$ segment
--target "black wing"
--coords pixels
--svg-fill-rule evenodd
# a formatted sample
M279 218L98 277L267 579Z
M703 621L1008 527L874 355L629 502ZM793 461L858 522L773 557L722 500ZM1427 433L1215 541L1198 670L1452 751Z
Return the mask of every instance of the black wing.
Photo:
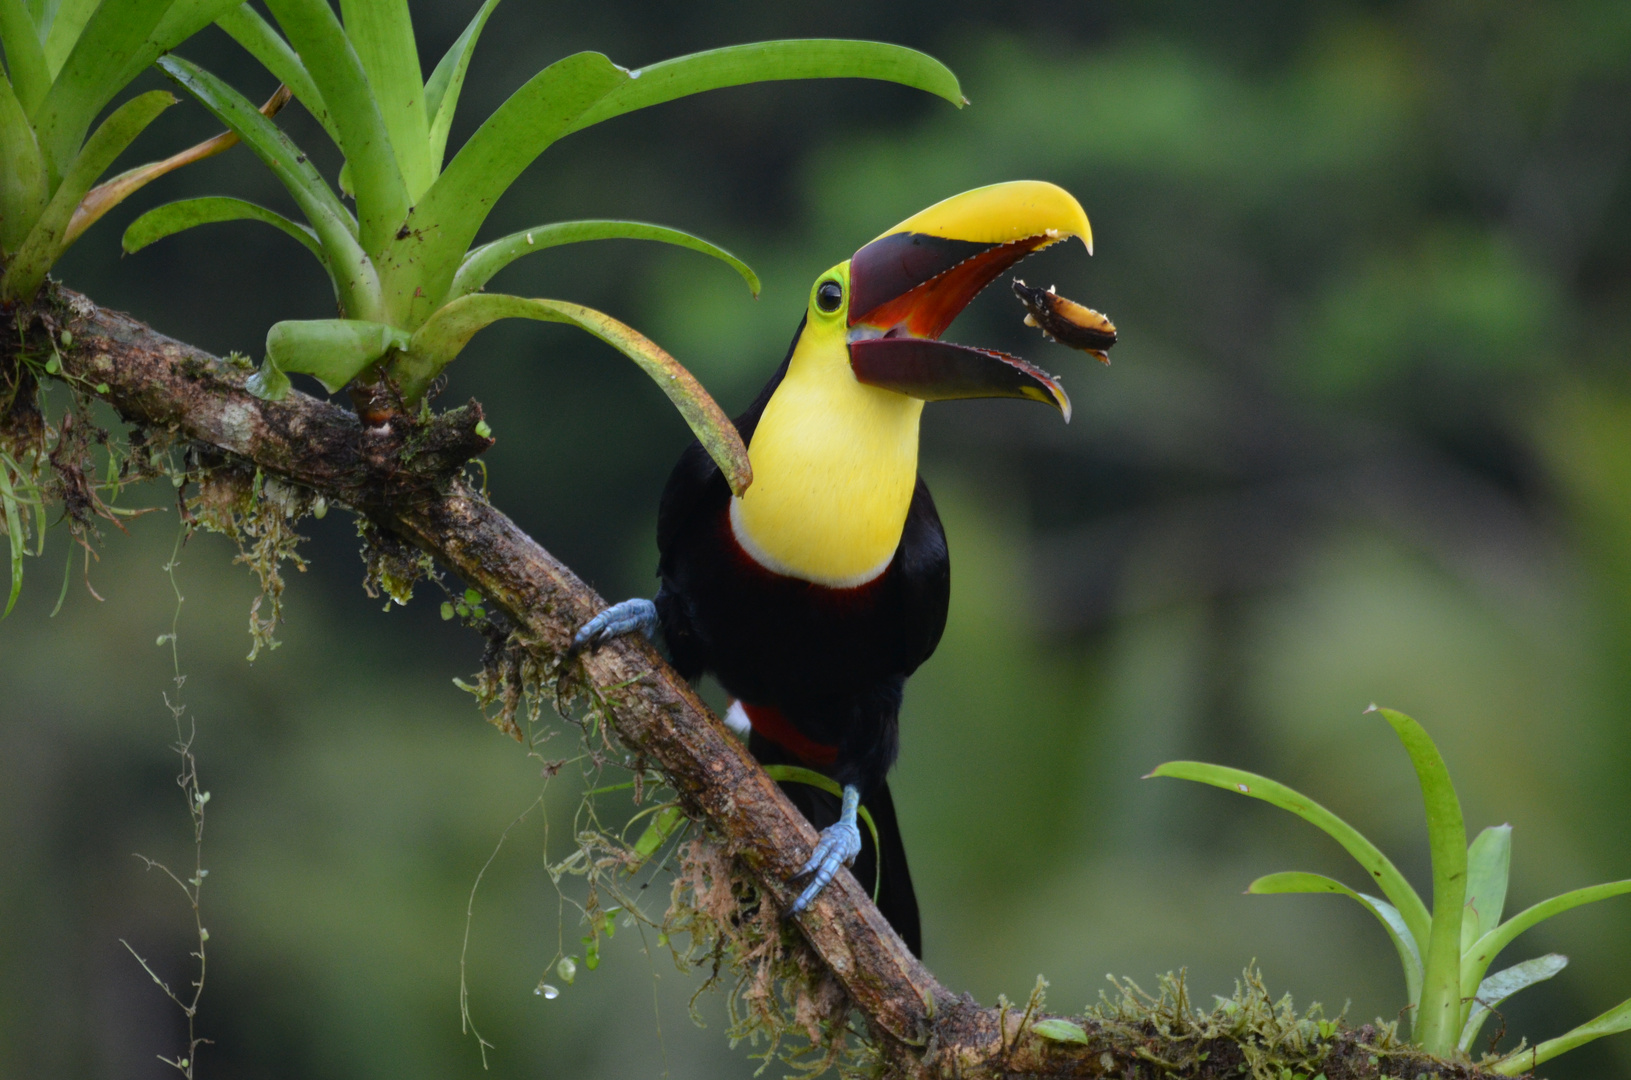
M949 555L943 528L927 485L919 475L909 509L893 571L901 597L903 622L901 673L908 676L933 653L943 634L949 603L950 573Z

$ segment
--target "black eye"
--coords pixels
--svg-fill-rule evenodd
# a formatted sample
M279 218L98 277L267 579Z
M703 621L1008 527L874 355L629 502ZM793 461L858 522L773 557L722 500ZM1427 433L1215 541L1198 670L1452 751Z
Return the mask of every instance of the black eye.
M843 294L841 285L834 281L827 281L820 284L817 290L816 301L818 307L822 312L831 313L837 311L842 302Z

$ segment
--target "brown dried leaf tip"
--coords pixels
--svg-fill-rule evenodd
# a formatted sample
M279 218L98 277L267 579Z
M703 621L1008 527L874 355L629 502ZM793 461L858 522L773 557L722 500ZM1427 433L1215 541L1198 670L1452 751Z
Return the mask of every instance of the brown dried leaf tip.
M1049 339L1066 346L1085 351L1105 364L1111 363L1106 351L1116 343L1117 333L1114 324L1101 313L1057 295L1053 287L1046 289L1030 287L1023 280L1015 278L1012 283L1013 290L1029 312L1024 319L1025 325L1039 327Z

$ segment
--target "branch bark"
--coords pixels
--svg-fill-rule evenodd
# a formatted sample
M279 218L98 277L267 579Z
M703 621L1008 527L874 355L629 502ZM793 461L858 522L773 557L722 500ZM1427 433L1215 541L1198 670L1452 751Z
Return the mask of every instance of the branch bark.
M601 598L463 480L461 465L491 444L478 430L482 409L473 402L410 430L365 429L352 412L296 391L277 404L256 399L243 388L250 370L164 336L127 315L101 308L81 295L57 287L33 309L13 314L23 333L8 333L0 349L39 348L43 334L71 330L72 346L57 346L64 376L82 390L92 386L128 423L214 447L353 509L427 553L485 596L547 654L562 655L574 629L605 605ZM985 1008L945 988L904 946L851 875L842 872L797 924L811 948L844 986L854 1007L865 1017L891 1074L916 1077L1059 1076L1236 1076L1250 1059L1250 1032L1197 1047L1193 1034L1102 1025L1076 1018L1088 1041L1054 1041L1033 1030L1041 1015ZM713 714L644 639L625 638L577 660L585 680L603 691L617 736L665 773L688 811L716 835L770 903L784 909L795 893L786 886L817 834ZM1473 1067L1437 1062L1395 1047L1378 1053L1375 1030L1363 1028L1339 1033L1309 1058L1329 1079L1396 1074L1465 1078L1492 1076ZM1177 1071L1159 1064L1191 1060ZM0 365L16 362L0 351Z

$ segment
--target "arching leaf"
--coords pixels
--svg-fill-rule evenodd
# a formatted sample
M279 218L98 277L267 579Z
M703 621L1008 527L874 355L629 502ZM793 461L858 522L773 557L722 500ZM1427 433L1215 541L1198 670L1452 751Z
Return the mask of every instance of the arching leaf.
M173 54L160 60L159 65L243 140L279 178L304 213L322 245L343 310L353 318L377 314L380 302L379 284L373 268L356 239L354 220L303 153L244 97L210 73Z
M1511 825L1502 825L1483 829L1468 850L1468 878L1465 909L1463 917L1461 950L1464 954L1480 938L1499 924L1505 901L1510 871L1511 843ZM1463 994L1470 994L1474 988L1463 984Z
M116 80L120 87L127 85L149 67L160 55L171 50L213 22L221 15L237 4L240 0L174 0L157 25L139 49L125 58L125 63Z
M236 133L228 131L198 143L165 159L136 167L98 184L81 201L70 220L65 240L69 245L92 224L133 193L160 177L185 166L218 154L238 144L240 140ZM269 117L276 114L290 98L290 91L281 84L259 111Z
M1406 981L1409 1004L1413 1007L1419 1002L1423 973L1419 946L1397 909L1386 901L1358 892L1335 880L1322 875L1303 872L1283 872L1258 878L1248 886L1247 892L1253 894L1335 894L1349 897L1371 912L1380 921L1394 943Z
M431 380L461 351L475 333L494 322L506 318L524 318L572 324L590 332L635 361L653 379L674 404L706 450L719 466L734 492L744 492L751 481L751 466L737 429L698 381L675 359L637 331L604 313L570 302L545 299L528 299L500 294L475 294L459 298L439 310L414 334L404 362L391 368L408 401L415 401Z
M551 247L583 241L611 239L636 239L663 242L706 254L725 262L741 276L756 297L761 283L750 267L726 250L680 230L638 222L607 220L584 220L549 224L514 233L470 251L455 276L451 293L454 298L478 291L500 270L522 256Z
M141 215L125 231L122 242L125 253L134 253L160 239L199 225L236 220L254 220L273 226L302 243L326 268L327 264L315 234L307 227L298 224L271 210L243 200L227 197L201 197L164 204Z
M938 60L900 45L844 39L803 39L751 43L695 53L652 64L630 73L632 80L580 116L569 130L578 130L628 112L709 90L758 82L816 78L864 78L891 81L933 93L960 107L966 103L955 75Z
M1513 1055L1493 1067L1492 1071L1503 1075L1516 1076L1533 1070L1536 1066L1577 1047L1601 1037L1631 1030L1631 999L1628 999L1592 1020L1573 1029L1565 1034Z
M55 79L93 13L97 10L100 0L60 0L54 13L49 14L49 22L44 27L44 55L51 78Z
M1431 922L1425 904L1388 858L1359 832L1326 808L1291 788L1254 773L1201 762L1176 761L1161 764L1148 777L1172 777L1200 782L1262 800L1297 815L1327 833L1357 860L1400 913L1414 940L1421 942L1427 939Z
M1497 956L1516 938L1539 923L1568 910L1615 896L1631 894L1631 878L1570 891L1534 905L1517 914L1480 938L1463 956L1463 987L1481 981L1484 973Z

